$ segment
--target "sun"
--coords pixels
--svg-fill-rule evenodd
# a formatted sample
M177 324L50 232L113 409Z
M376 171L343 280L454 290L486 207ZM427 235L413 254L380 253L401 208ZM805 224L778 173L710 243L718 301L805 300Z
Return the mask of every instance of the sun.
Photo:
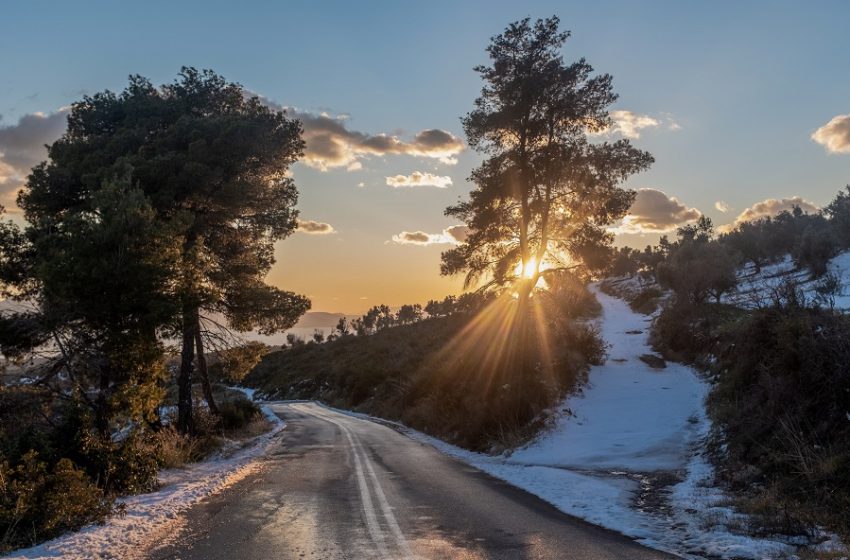
M526 279L530 279L534 277L536 270L536 258L533 257L523 266L522 262L518 263L515 268L514 272L516 276L520 276Z

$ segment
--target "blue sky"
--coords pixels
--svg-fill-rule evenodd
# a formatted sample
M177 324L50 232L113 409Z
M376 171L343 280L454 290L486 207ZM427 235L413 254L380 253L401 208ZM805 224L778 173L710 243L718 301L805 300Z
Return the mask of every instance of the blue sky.
M421 2L143 2L86 2L82 4L23 1L0 4L0 129L18 126L20 117L37 112L49 114L90 92L123 88L128 74L139 73L159 84L173 79L182 64L213 69L271 100L306 113L347 115L346 128L369 134L386 133L410 142L419 130L440 129L462 138L459 117L469 110L481 84L472 67L485 61L487 40L517 18L556 15L573 34L564 51L568 61L583 56L599 71L612 74L620 99L614 108L652 119L658 124L640 129L632 142L656 156L654 168L629 180L627 187L656 189L676 198L688 217L692 208L711 216L719 224L730 222L747 208L765 199L799 197L821 206L850 180L850 153L830 153L810 135L835 117L850 114L850 3L844 2ZM280 244L273 282L312 296L315 310L355 312L380 302L396 305L459 291L459 281L438 278L439 253L448 246L440 243L424 246L394 243L391 238L403 231L437 234L455 223L441 215L444 208L470 190L465 179L480 157L466 149L452 166L435 158L393 154L358 156L360 170L337 167L322 171L299 164L294 171L301 193L302 217L331 224L336 233L325 235L296 234ZM386 185L386 177L416 172L451 177L453 185L445 189L426 187L395 189ZM658 239L655 230L623 237L623 241L641 245ZM714 208L719 200L731 207L726 213Z

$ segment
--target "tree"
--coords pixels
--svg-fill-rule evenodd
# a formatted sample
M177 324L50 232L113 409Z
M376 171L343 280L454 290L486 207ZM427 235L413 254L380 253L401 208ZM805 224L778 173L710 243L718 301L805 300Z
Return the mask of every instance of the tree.
M681 226L676 229L679 245L690 242L703 243L707 243L713 239L715 233L712 221L709 217L703 215L694 223Z
M206 398L212 403L212 394L204 371L203 338L198 336L204 315L223 315L231 327L241 332L256 328L267 334L290 328L309 307L307 298L275 288L262 281L274 262L273 244L295 230L297 190L287 171L302 153L301 126L282 112L269 109L255 97L249 97L240 85L227 82L214 72L183 68L176 82L156 88L143 77L133 76L121 95L106 90L72 105L67 132L48 149L49 160L35 168L19 198L33 239L65 226L67 216L88 208L108 177L118 168L130 168L132 184L148 199L157 219L179 242L180 261L169 284L180 305L170 324L182 343L178 390L179 428L186 433L192 429L191 382L196 350Z
M396 323L402 325L418 322L422 317L422 308L420 304L405 304L400 307L396 315Z
M723 296L737 286L736 260L723 245L715 241L697 241L693 239L685 239L679 242L666 261L659 264L657 272L659 283L673 290L678 299L694 304L703 304L711 295L718 304Z
M749 262L753 263L755 273L759 273L763 264L769 257L766 240L767 236L766 232L772 222L761 218L760 220L741 223L732 231L722 236L721 241L742 256L743 263Z
M335 328L336 333L338 337L343 337L348 336L351 332L351 328L352 326L345 316L339 317L339 319Z
M153 209L139 189L131 185L126 169L119 169L119 176L105 178L86 203L66 209L62 216L50 221L32 221L23 232L7 235L0 247L4 262L18 264L4 267L0 282L36 307L4 318L0 343L5 353L23 333L34 347L50 342L43 383L63 370L72 383L77 400L88 408L99 436L108 439L113 418L117 416L138 421L149 419L161 398L159 383L166 372L157 330L168 322L178 308L178 303L168 285L179 261L179 248L174 241L174 232L158 223ZM15 226L6 223L5 231L12 232ZM20 244L14 247L5 244L10 241Z
M818 278L827 273L830 259L836 255L836 244L831 231L822 225L819 227L811 225L805 229L793 251L793 257L798 266L808 268L812 279Z
M464 272L467 287L488 274L487 286L503 286L520 281L517 290L525 301L545 268L603 268L612 236L604 228L627 212L635 193L617 187L629 175L647 168L654 161L648 153L633 148L628 141L590 143L587 135L608 130L613 123L607 109L616 99L610 74L592 75L593 69L583 58L567 66L559 52L570 34L559 30L559 18L553 17L531 23L528 18L509 25L503 33L493 38L487 50L492 65L475 67L485 83L474 109L461 120L471 148L490 156L470 176L476 186L469 199L447 209L445 214L462 220L472 231L464 243L443 253L441 271L445 276Z
M842 249L850 248L850 185L848 185L844 191L840 191L836 196L824 210L824 213L829 217L837 242Z

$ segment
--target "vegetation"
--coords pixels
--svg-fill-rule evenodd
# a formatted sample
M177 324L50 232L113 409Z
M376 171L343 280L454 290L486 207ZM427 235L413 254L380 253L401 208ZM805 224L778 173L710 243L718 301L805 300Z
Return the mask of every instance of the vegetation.
M0 548L30 543L104 517L116 495L152 490L159 466L197 458L219 443L222 431L239 429L256 421L256 407L245 399L217 402L206 361L218 364L221 378L238 379L260 359L262 347L233 348L236 331L258 330L269 333L290 327L309 306L307 298L265 284L263 278L273 264L273 243L295 230L297 190L286 172L302 152L301 126L213 72L184 68L176 82L155 89L146 79L134 75L123 93L101 92L72 105L65 134L48 148L49 159L34 168L17 200L27 222L23 230L9 221L0 225L0 295L21 301L20 310L0 314L0 351L26 368L31 384L0 387ZM182 357L177 370L177 418L160 418L160 408L172 380L165 341L180 339ZM206 408L194 410L192 372L196 366Z
M650 274L647 255L660 256L655 268L660 285L671 290L672 296L653 324L652 342L669 358L696 364L710 374L714 382L708 405L716 426L713 441L718 468L727 484L742 496L739 505L757 515L762 531L795 534L827 527L845 536L850 535L850 453L850 428L846 418L850 403L846 364L850 358L850 317L835 309L835 295L841 292L841 281L827 270L828 261L839 251L850 248L846 232L849 191L840 193L822 214L807 215L799 209L740 225L716 238L708 220L680 229L675 242L665 240L642 253L624 250L613 264L622 275ZM751 264L755 271L788 253L815 281L808 297L790 277L773 290L770 300L748 310L721 303L721 295L734 287L736 266Z
M826 526L846 536L850 534L850 424L846 415L850 409L850 377L846 366L850 357L850 317L809 303L791 286L787 286L783 295L770 307L755 310L751 315L736 322L720 336L715 366L716 384L709 401L712 415L721 429L716 435L717 444L723 448L722 471L731 485L747 495L746 505L761 516L770 528L791 532Z
M565 65L560 52L570 33L560 31L557 16L532 23L528 18L512 24L501 34L493 38L487 50L493 64L475 68L485 83L474 109L462 121L471 148L490 156L472 173L471 180L476 186L469 199L447 209L445 214L459 219L472 230L464 243L443 253L441 271L447 275L465 273L467 287L486 276L488 286L509 287L518 292L521 303L526 301L540 278L560 269L597 270L604 268L612 236L604 228L627 212L635 195L617 186L630 175L649 167L653 160L648 153L633 148L628 141L590 143L587 134L604 131L613 124L607 109L616 99L610 74L592 75L593 69L584 59Z
M513 297L481 298L478 312L459 308L412 323L382 329L365 336L343 336L323 344L299 344L267 355L244 381L272 398L310 398L396 420L470 449L483 450L515 445L539 431L548 416L543 413L583 380L588 364L600 362L605 351L596 332L580 320L598 312L598 303L574 276L554 276L549 291L536 292L527 316L519 316L519 305ZM470 301L471 296L444 301ZM517 340L520 332L525 338Z

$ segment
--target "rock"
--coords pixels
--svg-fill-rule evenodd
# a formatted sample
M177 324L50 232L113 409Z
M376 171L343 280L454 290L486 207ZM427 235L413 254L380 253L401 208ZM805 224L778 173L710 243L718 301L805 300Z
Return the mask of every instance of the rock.
M661 369L666 368L666 361L659 356L651 354L644 354L639 357L639 359L651 367L657 369Z

